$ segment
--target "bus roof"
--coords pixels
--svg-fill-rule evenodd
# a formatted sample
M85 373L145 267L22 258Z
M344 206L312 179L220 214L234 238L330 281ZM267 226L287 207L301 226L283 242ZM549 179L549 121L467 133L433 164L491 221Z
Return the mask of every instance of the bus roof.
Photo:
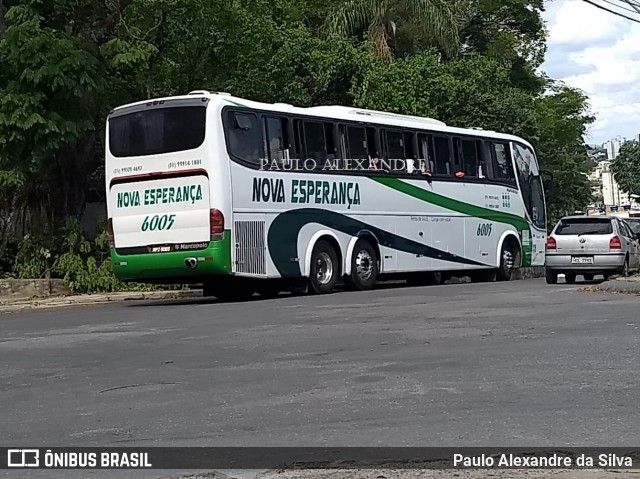
M480 128L462 128L449 126L437 119L350 107L332 105L309 107L298 107L284 103L265 103L232 96L228 93L220 92L211 92L203 90L197 90L185 95L154 98L124 105L115 108L113 112L157 102L181 99L206 98L222 107L226 105L235 106L267 111L312 116L335 120L356 121L374 124L395 126L409 128L421 129L465 135L469 135L520 142L528 146L533 150L533 146L521 137Z

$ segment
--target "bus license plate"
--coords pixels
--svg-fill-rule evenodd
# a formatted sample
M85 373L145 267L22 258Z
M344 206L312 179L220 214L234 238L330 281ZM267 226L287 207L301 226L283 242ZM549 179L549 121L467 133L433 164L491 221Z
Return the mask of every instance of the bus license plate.
M593 264L594 260L593 257L572 257L572 263L575 264Z

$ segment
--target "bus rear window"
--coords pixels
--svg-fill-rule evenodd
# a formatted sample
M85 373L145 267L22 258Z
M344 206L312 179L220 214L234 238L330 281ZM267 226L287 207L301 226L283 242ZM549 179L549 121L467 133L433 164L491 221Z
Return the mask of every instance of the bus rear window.
M601 219L566 219L561 221L561 222L554 234L557 235L599 235L610 234L613 232L611 220L607 219L603 220Z
M205 137L206 115L206 106L182 106L180 107L156 108L112 117L109 121L109 147L111 154L118 157L147 156L195 149L203 143Z

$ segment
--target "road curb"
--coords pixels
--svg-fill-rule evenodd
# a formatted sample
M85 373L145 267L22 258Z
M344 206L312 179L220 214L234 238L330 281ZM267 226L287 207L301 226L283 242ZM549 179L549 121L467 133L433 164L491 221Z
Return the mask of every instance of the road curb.
M73 306L101 304L105 303L127 301L162 300L188 299L202 297L202 290L181 290L178 291L125 292L62 296L56 296L41 298L20 299L5 301L0 304L0 312L18 311L28 309L41 309Z

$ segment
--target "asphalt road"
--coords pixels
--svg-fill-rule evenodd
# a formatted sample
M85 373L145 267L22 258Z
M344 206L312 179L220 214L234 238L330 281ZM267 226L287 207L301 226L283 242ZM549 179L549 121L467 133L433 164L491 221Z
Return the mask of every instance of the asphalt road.
M301 296L227 304L203 300L131 303L0 314L0 444L19 446L385 446L636 446L640 429L639 384L640 303L637 296L587 293L565 284L550 286L539 280L504 283L466 284L340 293L325 297ZM161 477L157 470L153 475L138 473L131 477Z

